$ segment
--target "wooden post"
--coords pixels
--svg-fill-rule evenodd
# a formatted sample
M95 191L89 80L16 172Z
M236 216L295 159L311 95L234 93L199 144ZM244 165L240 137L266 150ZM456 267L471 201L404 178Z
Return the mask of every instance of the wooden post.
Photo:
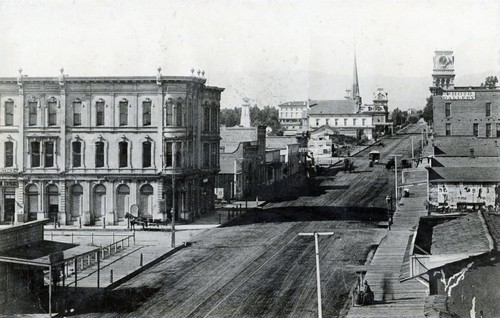
M78 273L78 269L77 258L74 259L74 264L75 270L74 268L75 276L75 291L77 288Z
M143 253L141 253L140 256L140 267L144 266L143 265Z
M318 309L318 318L322 318L322 310L321 289L320 275L319 254L319 246L318 237L321 235L328 235L330 236L334 234L334 232L314 232L312 233L300 233L297 235L302 236L314 236L315 242L315 247L316 265L317 287Z
M100 251L98 251L96 256L97 258L97 288L100 288Z
M111 268L110 273L110 282L112 285L113 281L113 271Z
M49 304L48 305L49 313L49 317L52 317L52 266L49 266L49 291L48 300Z

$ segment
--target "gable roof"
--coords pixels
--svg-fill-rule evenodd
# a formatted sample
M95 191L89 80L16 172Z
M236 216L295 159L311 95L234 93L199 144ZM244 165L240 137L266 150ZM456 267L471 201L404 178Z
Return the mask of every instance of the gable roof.
M433 167L429 169L429 181L434 183L447 182L500 182L500 167L466 167L468 168L460 167Z
M310 102L310 106L309 115L330 114L355 114L357 108L355 100L349 100L345 99L343 100L316 100Z
M437 225L433 228L431 252L432 255L447 254L467 254L472 253L477 254L487 252L491 250L488 230L485 223L483 223L481 212L477 212L475 213L471 213L457 219Z
M434 140L434 155L437 157L444 157L446 156L451 157L470 156L471 150L472 148L474 151L474 156L479 157L499 157L499 149L497 145L497 139L493 138L483 138L459 136L451 136L449 137L439 137Z

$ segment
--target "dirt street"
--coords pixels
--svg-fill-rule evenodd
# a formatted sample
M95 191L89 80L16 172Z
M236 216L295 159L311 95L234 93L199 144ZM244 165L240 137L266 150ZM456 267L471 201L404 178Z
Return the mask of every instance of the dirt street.
M95 299L88 299L93 304L75 312L90 317L298 317L317 317L317 307L314 238L298 236L300 232L331 231L335 233L332 237L319 237L323 310L324 317L345 316L348 297L356 280L354 266L364 264L371 251L379 244L387 230L377 226L378 222L386 219L385 196L393 191L394 172L386 170L385 166L390 154L400 154L411 157L410 135L403 135L383 140L384 146L375 148L381 152L380 164L370 167L367 155L370 149L354 156L356 171L352 173L332 171L310 183L314 188L304 191L313 194L290 201L268 204L265 209L249 214L230 226L208 230L193 238L193 245L182 250L120 286Z

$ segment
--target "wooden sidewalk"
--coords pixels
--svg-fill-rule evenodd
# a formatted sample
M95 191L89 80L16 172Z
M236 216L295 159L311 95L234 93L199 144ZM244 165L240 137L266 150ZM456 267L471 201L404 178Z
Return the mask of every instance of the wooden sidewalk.
M367 270L365 278L373 291L375 296L375 302L371 305L350 307L347 317L424 317L424 307L425 299L428 293L426 286L414 279L400 283L400 272L408 242L418 224L419 218L427 214L424 204L426 195L426 185L412 186L410 197L402 198L394 215L394 224L379 246Z

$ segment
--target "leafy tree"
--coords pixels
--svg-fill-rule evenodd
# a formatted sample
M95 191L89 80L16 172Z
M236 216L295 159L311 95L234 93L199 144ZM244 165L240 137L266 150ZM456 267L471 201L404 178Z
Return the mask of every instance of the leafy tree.
M496 87L497 82L498 84L498 80L497 76L490 76L486 77L484 85L482 83L481 86L492 87Z
M399 110L399 108L397 108L393 110L392 115L392 121L394 125L401 125L405 124L408 119L408 112Z
M233 109L221 109L220 114L220 123L221 125L225 125L227 127L232 127L240 125L241 109L240 107L236 107Z
M426 98L426 105L424 108L423 113L423 117L426 122L432 122L433 120L433 103L432 96L428 96L430 97Z
M250 116L251 126L256 127L260 125L264 125L272 128L274 132L278 132L280 130L281 126L278 119L279 115L278 110L274 107L266 106L262 109L261 109L255 105L252 107L250 107ZM232 127L240 125L241 111L241 107L236 107L233 109L221 109L220 114L220 121L221 125L225 125L227 127Z
M274 107L266 106L262 109L260 109L255 105L250 109L251 125L255 127L260 125L264 125L272 128L274 132L279 131L281 127L278 119L279 115L278 109Z

